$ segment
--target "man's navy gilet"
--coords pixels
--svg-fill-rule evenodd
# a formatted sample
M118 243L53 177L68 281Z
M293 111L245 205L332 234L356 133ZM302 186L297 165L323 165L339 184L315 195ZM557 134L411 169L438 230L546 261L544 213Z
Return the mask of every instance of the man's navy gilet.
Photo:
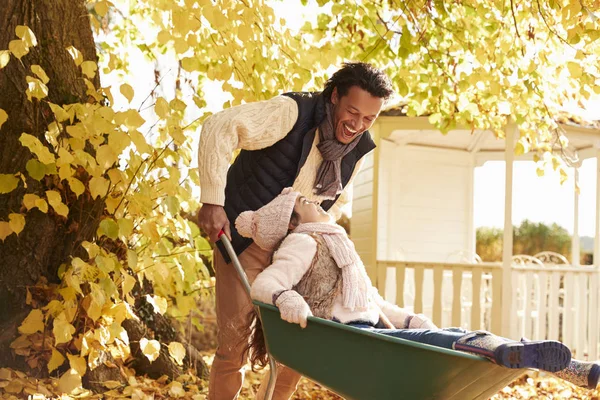
M228 171L225 192L225 203L224 208L230 222L233 246L238 256L252 243L252 239L241 237L236 230L234 222L240 213L249 210L256 210L273 200L284 188L292 186L311 150L317 128L325 116L325 102L321 93L286 93L285 95L296 101L298 108L298 118L292 129L285 137L269 147L255 151L242 150ZM341 170L342 186L346 186L352 175L357 162L367 153L376 147L368 131L361 136L357 146L342 159ZM337 199L322 201L321 206L326 210L330 209ZM226 261L231 262L220 242L216 242Z

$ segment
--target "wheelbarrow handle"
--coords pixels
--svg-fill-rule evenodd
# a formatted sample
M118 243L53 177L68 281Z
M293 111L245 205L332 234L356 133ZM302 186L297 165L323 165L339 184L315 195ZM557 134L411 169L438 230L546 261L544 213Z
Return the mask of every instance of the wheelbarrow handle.
M251 288L246 274L240 263L236 253L229 239L223 230L219 230L218 239L222 242L241 281L250 299L251 299Z

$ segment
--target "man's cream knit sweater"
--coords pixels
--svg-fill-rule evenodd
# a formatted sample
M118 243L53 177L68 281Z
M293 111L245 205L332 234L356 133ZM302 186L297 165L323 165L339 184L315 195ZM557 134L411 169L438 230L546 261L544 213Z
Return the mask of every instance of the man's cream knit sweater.
M199 153L199 174L201 189L201 203L224 205L225 199L224 191L226 184L226 177L232 154L236 149L257 150L269 147L286 136L292 129L298 117L297 103L291 98L284 96L278 96L269 100L245 104L216 113L205 121L200 138ZM308 157L293 185L294 189L311 200L322 201L329 198L316 195L313 191L314 183L317 171L322 161L322 157L317 147L320 138L317 133ZM346 189L340 196L333 207L329 211L336 220L341 216L340 208L348 202L350 196ZM348 187L356 175L364 160L364 156L356 165Z

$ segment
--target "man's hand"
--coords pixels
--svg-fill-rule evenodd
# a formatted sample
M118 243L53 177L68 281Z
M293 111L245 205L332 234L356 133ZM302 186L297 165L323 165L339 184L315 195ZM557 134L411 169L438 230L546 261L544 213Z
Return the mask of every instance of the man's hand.
M220 231L223 230L231 241L230 223L224 210L223 206L210 204L203 204L199 211L198 218L198 223L200 227L209 237L212 242L216 242Z

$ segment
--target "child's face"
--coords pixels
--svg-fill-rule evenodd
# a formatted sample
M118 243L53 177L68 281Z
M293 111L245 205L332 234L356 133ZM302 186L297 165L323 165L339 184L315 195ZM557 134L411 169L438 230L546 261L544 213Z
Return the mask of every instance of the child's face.
M299 223L329 222L331 221L330 215L319 206L317 202L309 201L305 196L298 196L295 203L294 211L298 214L299 218Z

